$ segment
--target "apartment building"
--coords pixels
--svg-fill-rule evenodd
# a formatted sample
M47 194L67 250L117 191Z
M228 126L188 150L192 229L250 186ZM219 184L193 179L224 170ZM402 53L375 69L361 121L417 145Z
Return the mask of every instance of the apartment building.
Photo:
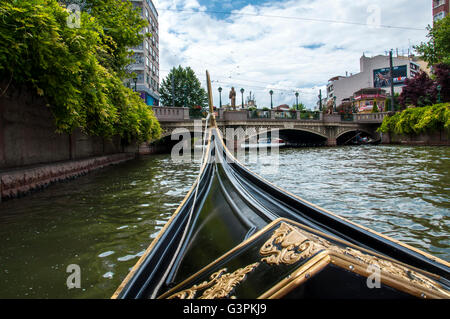
M439 21L445 17L449 14L449 0L432 0L433 12L433 22Z
M158 106L160 98L159 91L159 48L158 13L152 1L153 0L131 0L134 6L140 8L142 13L142 17L148 21L148 26L141 33L151 33L152 37L146 37L140 45L131 49L134 51L134 59L137 61L129 67L131 71L137 74L137 83L134 83L134 79L130 81L132 88L140 92L142 99L144 99L147 105Z
M336 96L336 105L340 105L343 100L353 96L353 94L359 90L367 88L378 88L385 89L390 93L390 63L388 55L380 55L372 57L366 57L364 54L360 59L360 72L356 74L352 74L343 76L335 76L328 81L327 88L327 100L333 100ZM415 57L397 56L393 58L393 67L394 93L401 93L406 78L412 78L421 70L428 72L427 66Z

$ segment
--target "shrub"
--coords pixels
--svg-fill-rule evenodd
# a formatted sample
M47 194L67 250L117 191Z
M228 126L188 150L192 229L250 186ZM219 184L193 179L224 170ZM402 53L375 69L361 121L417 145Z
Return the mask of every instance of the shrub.
M386 117L378 130L379 132L411 135L443 129L448 130L450 129L450 103L443 103L430 106L414 108L410 108L391 116Z
M12 0L0 2L0 77L11 83L28 86L35 94L43 97L54 116L57 131L69 133L78 127L87 134L109 137L117 134L129 140L134 139L142 141L158 137L161 131L159 124L151 109L145 104L138 94L123 85L124 68L129 61L126 57L126 45L136 44L143 40L139 32L145 25L138 12L134 11L130 2L126 1L117 3L111 0L89 1L91 13L81 12L81 28L70 28L67 24L69 12L55 0ZM107 15L109 9L113 10L116 15ZM4 95L9 86L2 90ZM110 27L116 22L115 28Z

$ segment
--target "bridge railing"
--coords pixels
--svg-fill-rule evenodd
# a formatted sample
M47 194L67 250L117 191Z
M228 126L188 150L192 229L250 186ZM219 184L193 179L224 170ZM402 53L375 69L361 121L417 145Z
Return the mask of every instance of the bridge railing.
M163 122L166 121L183 121L188 120L190 119L189 108L173 107L161 107L153 106L152 108L154 113L158 120Z
M304 111L289 111L267 110L263 110L259 109L255 110L233 110L219 109L218 114L218 120L233 121L260 120L279 120L283 121L286 120L322 120L322 115L320 112Z
M271 117L271 112L268 110L252 110L254 111L249 110L247 115L249 119L270 119Z
M224 121L242 121L253 120L290 121L294 120L301 121L318 121L326 123L340 123L344 122L365 123L382 123L383 119L389 114L387 112L377 113L360 113L346 114L342 115L337 113L329 114L324 114L320 112L306 111L288 111L266 110L235 110L217 109L217 119ZM153 111L160 122L181 121L188 121L199 117L197 116L193 116L188 108L174 107L158 107L154 106Z
M360 123L382 123L384 118L390 113L386 112L381 112L379 113L358 113L354 114L354 121Z

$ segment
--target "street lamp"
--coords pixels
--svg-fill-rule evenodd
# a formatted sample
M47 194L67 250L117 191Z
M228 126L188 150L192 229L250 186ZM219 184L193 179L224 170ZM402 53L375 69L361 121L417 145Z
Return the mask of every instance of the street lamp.
M220 108L222 108L222 101L221 97L222 89L220 86L218 89L220 96Z
M334 95L333 100L334 106L333 104L334 110L332 111L336 112L337 111L336 107L336 103L337 97L335 96Z
M437 86L438 96L438 103L441 103L441 89L442 89L441 85L439 85Z
M242 98L242 108L244 108L244 100L243 93L244 95L244 90L242 87L240 91L241 92Z
M272 91L274 90L270 90L269 93L271 97L271 109L273 109L273 101L272 97L274 92Z
M186 102L187 104L187 95L186 97L187 93L187 87L185 83L183 86L183 89L184 101L184 105L185 109L187 107Z
M133 79L135 87L134 86L134 91L137 92L137 83L138 79L136 75Z
M299 105L298 101L299 93L297 92L295 93L296 99L296 110L299 110Z

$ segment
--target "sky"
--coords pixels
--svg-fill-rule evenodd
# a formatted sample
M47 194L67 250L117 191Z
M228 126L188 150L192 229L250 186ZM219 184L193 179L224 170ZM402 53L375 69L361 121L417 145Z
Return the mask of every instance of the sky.
M190 66L196 73L205 88L205 70L210 71L215 105L219 105L218 86L223 87L222 104L229 104L228 93L233 85L237 91L244 87L244 100L251 91L255 96L258 107L270 107L270 89L274 91L273 100L274 106L283 104L294 105L296 92L300 93L299 101L311 109L316 106L320 88L324 96L328 80L334 76L359 72L359 60L362 55L371 56L384 54L391 49L406 53L412 46L426 41L427 26L432 23L432 9L431 0L361 0L357 1L337 0L153 0L159 14L160 76L161 82L174 66ZM241 104L240 92L237 98L237 104Z

